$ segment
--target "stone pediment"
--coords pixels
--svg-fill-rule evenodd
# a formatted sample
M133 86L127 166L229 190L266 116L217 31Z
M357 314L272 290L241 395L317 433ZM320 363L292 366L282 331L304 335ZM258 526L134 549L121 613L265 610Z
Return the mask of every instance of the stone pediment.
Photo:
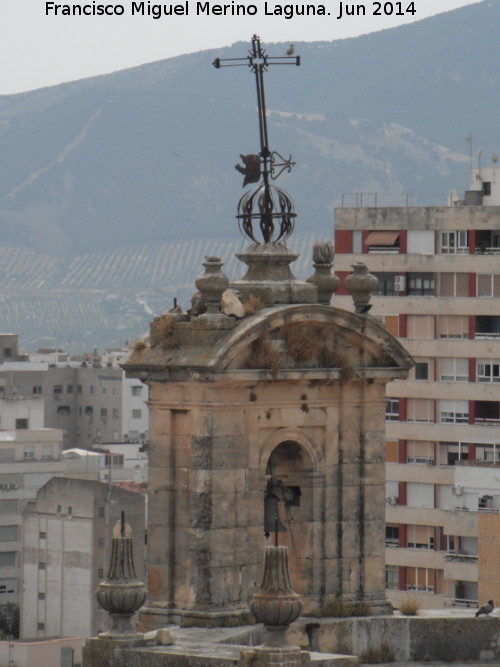
M404 377L413 364L412 358L395 338L374 318L327 306L305 304L276 306L264 309L239 321L229 317L194 317L186 321L167 319L164 333L153 332L149 344L140 345L123 366L129 375L152 379L190 379L199 379L223 372L233 375L268 375L274 379L292 374L337 377L344 381L356 376Z

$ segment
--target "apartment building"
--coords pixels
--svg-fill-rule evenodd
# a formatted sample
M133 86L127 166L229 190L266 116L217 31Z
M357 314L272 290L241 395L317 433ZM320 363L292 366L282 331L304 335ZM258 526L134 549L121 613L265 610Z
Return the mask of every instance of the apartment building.
M0 431L0 605L10 602L18 605L21 590L22 540L22 513L26 503L36 497L38 490L55 475L64 476L64 461L62 457L62 434L60 430L52 429L35 428L28 430L24 429L7 431Z
M131 527L134 538L134 563L137 576L144 581L145 571L145 549L144 545L145 525L145 495L99 481L54 477L39 490L35 499L25 506L22 527L23 533L21 623L21 639L60 637L91 637L109 629L109 614L99 606L95 593L98 585L107 575L110 563L112 531L124 511L126 521Z
M351 264L362 260L380 281L370 314L383 320L388 330L401 340L416 362L408 380L391 382L387 387L387 548L386 552L388 596L395 602L409 590L420 596L425 607L439 607L446 604L473 605L490 598L498 590L495 556L500 546L500 170L496 165L471 171L471 186L461 201L452 192L446 207L343 207L335 210L336 273L341 279L351 271ZM352 310L350 297L340 290L335 297L335 306Z
M131 442L146 443L148 436L148 412L145 405L147 399L147 387L137 379L127 379L117 364L126 351L114 351L102 357L95 354L76 358L55 350L42 351L29 357L19 354L17 334L2 334L0 338L0 400L7 399L13 405L16 399L39 399L39 405L43 406L45 427L62 429L64 448L90 448L94 443ZM6 425L4 413L0 409L0 428L15 428ZM23 427L31 428L29 418Z

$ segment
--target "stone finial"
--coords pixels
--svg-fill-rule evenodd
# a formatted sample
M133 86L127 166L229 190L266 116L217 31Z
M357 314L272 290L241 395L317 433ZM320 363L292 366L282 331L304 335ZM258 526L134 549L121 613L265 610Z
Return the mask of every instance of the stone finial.
M353 272L347 276L344 282L345 289L351 293L355 307L356 314L367 314L372 307L369 303L373 292L377 289L378 283L378 279L370 273L366 265L360 261L352 265Z
M316 272L308 277L305 281L316 286L318 297L318 302L324 305L329 305L331 300L332 294L338 289L340 281L331 271L334 257L334 245L329 241L323 242L316 242L313 247L313 265Z
M220 270L224 263L217 257L205 256L206 261L202 263L205 268L205 272L196 278L195 284L200 293L200 298L206 306L206 315L221 315L220 308L222 295L229 285L229 278Z
M270 648L295 650L289 644L285 636L288 626L298 618L302 608L302 602L298 594L294 592L290 581L288 567L288 548L284 546L267 546L265 552L265 561L263 578L260 591L255 594L250 603L250 608L258 621L264 623L266 630L266 639L262 647Z
M145 602L147 595L146 586L136 577L133 556L133 543L131 527L125 523L123 511L122 516L113 529L111 559L107 578L99 584L97 591L97 598L99 603L111 616L112 626L109 632L100 634L98 638L123 640L136 639L142 639L143 635L136 632L131 622L131 618L135 613Z

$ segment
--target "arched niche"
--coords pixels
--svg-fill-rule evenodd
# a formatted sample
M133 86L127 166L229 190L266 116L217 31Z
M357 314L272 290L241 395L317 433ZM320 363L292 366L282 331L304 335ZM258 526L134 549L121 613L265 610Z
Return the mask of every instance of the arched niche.
M322 473L316 471L316 463L307 447L296 439L286 438L275 445L268 454L266 465L266 489L264 497L269 503L269 493L273 496L278 515L280 530L277 537L279 545L288 547L290 575L294 589L303 596L313 596L316 588L315 582L318 578L314 558L320 555L321 533L321 518L324 499L323 487L324 477ZM274 544L276 536L273 529L274 523L267 525L269 531L268 544Z

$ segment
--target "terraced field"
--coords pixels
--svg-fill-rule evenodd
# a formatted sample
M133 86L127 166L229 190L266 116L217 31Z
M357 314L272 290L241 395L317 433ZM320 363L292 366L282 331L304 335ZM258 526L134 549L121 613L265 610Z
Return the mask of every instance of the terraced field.
M70 347L73 352L119 346L144 334L152 317L171 308L175 296L184 309L189 308L191 297L196 290L194 280L203 270L201 263L206 255L220 256L225 262L223 270L232 281L243 275L245 267L233 256L244 248L245 242L241 239L226 241L198 239L193 241L182 241L106 251L80 255L70 260L51 257L29 249L0 247L0 331L20 334L21 345L27 352L42 346ZM311 248L314 236L298 235L290 245L290 250L301 253L292 269L298 278L304 278L311 273Z

